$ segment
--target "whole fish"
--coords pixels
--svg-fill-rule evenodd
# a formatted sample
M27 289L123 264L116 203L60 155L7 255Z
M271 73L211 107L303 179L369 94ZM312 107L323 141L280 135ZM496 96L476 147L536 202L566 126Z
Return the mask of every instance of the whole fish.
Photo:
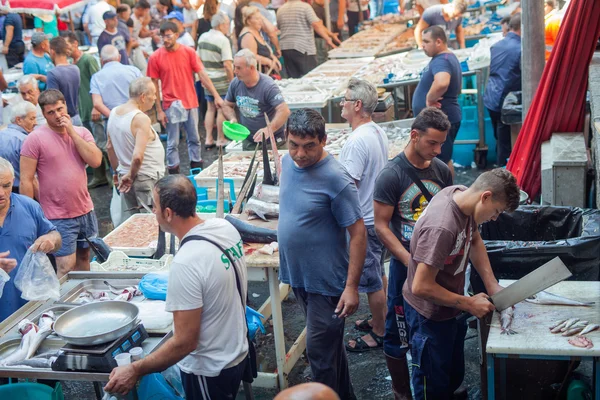
M39 319L38 323L39 329L36 333L32 341L26 356L25 359L29 359L33 357L42 343L53 331L53 326L55 319L55 315L51 310L42 314Z
M266 243L268 244L277 240L277 232L276 230L258 227L228 214L224 218L233 225L240 234L241 237L244 242L257 243Z
M579 335L568 340L568 342L572 345L576 347L591 349L593 347L593 343L591 340L584 336Z
M501 325L501 334L513 335L518 333L510 328L514 317L514 307L509 307L501 312L499 316Z
M256 199L255 197L251 197L247 202L243 210L250 216L255 215L264 220L267 221L267 217L279 218L279 204L273 203L268 203L261 200Z
M9 363L17 361L25 360L29 351L31 345L37 333L39 328L32 322L27 319L23 319L19 324L19 332L23 335L18 349L17 349L5 358L0 361L0 366L3 366Z
M561 296L555 295L545 291L542 291L538 293L525 299L525 301L536 304L547 305L553 305L576 306L590 306L596 303L592 302L582 302L566 298Z
M142 293L138 288L137 286L131 286L122 290L121 294L114 298L115 301L128 301L132 299L133 299L133 297L142 295Z
M581 331L580 335L583 335L596 330L600 328L600 325L596 324L589 324Z
M585 327L585 325L581 326L582 325L575 325L575 326L571 328L563 333L562 332L562 336L568 337L580 333Z
M259 200L270 203L279 203L279 186L269 185L262 183L257 183L254 193L254 197Z
M561 328L561 332L565 332L571 329L579 327L583 328L584 327L588 324L588 321L578 321L578 322L568 327L565 327Z
M581 319L579 318L572 318L568 320L563 327L563 329L565 328L567 329L574 325L576 323Z
M563 320L558 321L552 324L549 328L551 330L552 330L558 327L562 327L567 321L567 319L563 319Z
M45 358L34 358L30 359L11 362L5 365L12 367L19 367L24 366L34 368L51 368L52 363L56 360L56 357L52 357L47 359Z

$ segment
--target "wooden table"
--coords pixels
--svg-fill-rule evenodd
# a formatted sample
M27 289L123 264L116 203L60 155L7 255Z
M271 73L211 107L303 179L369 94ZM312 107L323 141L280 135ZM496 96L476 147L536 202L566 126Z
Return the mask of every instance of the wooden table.
M558 334L552 334L549 329L553 322L576 316L591 323L600 323L600 282L585 282L565 281L548 288L548 292L584 302L596 302L592 307L580 307L541 305L524 302L518 303L515 307L515 317L511 328L519 333L515 335L501 335L498 312L494 313L486 346L487 358L487 382L488 400L492 400L496 398L494 359L498 359L500 364L499 371L501 381L500 386L506 388L506 358L548 360L577 360L593 362L593 376L595 399L600 400L600 330L584 335L594 343L594 347L590 349L575 347L568 343L568 338ZM501 280L500 285L507 286L514 282L510 280Z
M288 375L306 348L306 327L295 341L291 348L286 352L281 302L286 299L291 291L291 287L287 284L279 283L278 275L279 263L279 253L275 252L272 256L259 253L256 250L264 246L264 244L245 244L248 281L268 282L270 296L257 311L264 316L263 323L272 315L277 370L273 372L259 372L257 379L253 382L253 386L284 390L288 385ZM240 218L260 227L277 229L277 220L265 222L261 220L247 221L247 216L243 213Z

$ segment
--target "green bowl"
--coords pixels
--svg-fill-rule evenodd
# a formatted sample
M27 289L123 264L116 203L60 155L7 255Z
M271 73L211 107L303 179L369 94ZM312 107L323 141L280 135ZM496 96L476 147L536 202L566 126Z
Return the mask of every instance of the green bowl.
M231 140L236 141L241 141L245 139L249 136L250 132L246 127L238 123L234 123L227 121L223 121L223 131L226 137Z

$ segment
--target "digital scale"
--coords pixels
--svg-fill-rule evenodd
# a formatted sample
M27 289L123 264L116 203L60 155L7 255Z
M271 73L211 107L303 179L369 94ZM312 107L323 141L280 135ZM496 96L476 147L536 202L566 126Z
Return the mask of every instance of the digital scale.
M112 371L117 365L114 359L117 354L128 352L131 348L140 346L143 341L149 337L149 336L143 325L140 323L128 333L121 337L111 342L92 346L79 346L68 344L61 348L61 353L51 367L55 371L79 371L108 373Z

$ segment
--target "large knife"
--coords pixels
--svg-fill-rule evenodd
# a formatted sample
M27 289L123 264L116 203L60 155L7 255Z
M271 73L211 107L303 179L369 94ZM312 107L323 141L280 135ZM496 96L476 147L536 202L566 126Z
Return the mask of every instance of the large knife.
M529 297L542 291L572 276L571 273L559 257L556 257L543 265L494 295L489 299L498 311L502 311L524 300Z

